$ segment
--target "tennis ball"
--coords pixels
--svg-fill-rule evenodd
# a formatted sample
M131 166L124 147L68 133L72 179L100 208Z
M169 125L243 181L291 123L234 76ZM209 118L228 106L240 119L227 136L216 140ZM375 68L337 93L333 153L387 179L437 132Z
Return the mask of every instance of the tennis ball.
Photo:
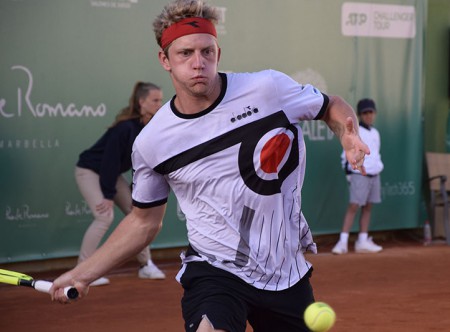
M311 331L316 332L325 332L329 330L334 324L336 317L334 310L327 304L323 302L314 302L308 306L304 313L304 320L307 326Z

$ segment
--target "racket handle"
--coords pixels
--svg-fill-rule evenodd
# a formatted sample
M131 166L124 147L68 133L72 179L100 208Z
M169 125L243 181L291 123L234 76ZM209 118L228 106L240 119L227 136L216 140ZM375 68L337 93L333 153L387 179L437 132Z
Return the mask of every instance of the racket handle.
M33 284L33 287L38 291L46 293L49 293L49 291L52 286L52 282L41 280L35 280ZM76 288L68 286L70 287L64 287L64 294L65 294L67 298L72 300L77 298L79 294Z

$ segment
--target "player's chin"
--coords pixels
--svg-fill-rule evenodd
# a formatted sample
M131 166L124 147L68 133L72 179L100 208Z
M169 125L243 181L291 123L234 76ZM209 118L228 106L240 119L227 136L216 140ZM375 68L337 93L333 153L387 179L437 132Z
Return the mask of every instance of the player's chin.
M208 94L209 93L209 89L207 85L203 83L196 83L198 84L194 84L191 88L191 91L194 96L204 96Z

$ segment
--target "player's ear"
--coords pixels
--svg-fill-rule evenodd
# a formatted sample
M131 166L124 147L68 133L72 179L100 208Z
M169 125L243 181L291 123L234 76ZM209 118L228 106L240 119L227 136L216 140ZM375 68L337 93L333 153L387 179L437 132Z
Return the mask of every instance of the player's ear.
M222 48L218 47L218 57L217 62L221 61L220 60L221 54L221 49Z
M158 53L158 58L161 65L165 70L170 72L171 70L171 68L168 57L165 52L161 49L160 49Z

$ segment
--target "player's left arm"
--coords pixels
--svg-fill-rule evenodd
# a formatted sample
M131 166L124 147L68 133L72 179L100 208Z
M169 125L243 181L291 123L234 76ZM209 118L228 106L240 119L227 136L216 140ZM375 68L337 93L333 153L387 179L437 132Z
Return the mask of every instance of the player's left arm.
M352 107L344 100L338 96L329 96L329 103L326 111L321 119L326 123L339 139L344 150L348 161L354 170L359 170L364 176L366 172L363 164L365 155L370 153L368 146L362 141L359 135L359 126L357 117Z

